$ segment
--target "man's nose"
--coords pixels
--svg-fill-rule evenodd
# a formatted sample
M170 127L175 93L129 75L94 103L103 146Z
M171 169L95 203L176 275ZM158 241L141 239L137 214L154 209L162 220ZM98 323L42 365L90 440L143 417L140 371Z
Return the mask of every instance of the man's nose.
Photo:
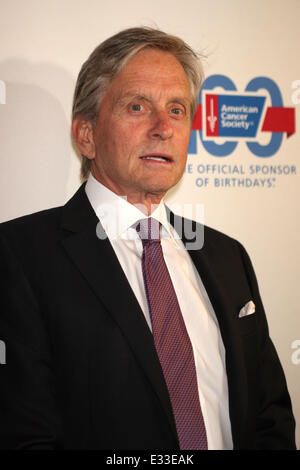
M170 121L170 117L167 111L158 111L160 112L156 112L153 118L152 126L150 130L150 134L151 138L155 139L166 140L172 137L173 133L173 127L171 122Z

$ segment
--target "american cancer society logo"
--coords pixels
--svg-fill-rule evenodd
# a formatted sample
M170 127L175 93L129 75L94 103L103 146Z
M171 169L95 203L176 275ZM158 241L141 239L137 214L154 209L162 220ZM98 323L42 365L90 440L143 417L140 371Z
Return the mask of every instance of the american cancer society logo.
M203 106L198 108L196 119L193 128L199 128L199 121L203 121L203 140L218 140L217 138L229 140L234 140L241 138L256 140L257 136L258 130L262 132L286 132L288 137L295 132L295 119L294 108L274 107L265 107L267 95L252 93L237 93L233 94L232 92L214 93L203 90ZM202 115L199 117L200 111Z
M244 138L255 138L261 120L262 112L266 97L264 96L252 96L244 94L235 95L231 94L214 94L206 92L204 95L205 106L203 110L205 115L204 124L204 136L205 140L214 139L217 137L226 137L227 139Z
M275 154L279 148L284 134L288 137L295 133L295 108L289 107L284 107L280 89L272 79L265 77L257 77L251 80L243 92L239 92L230 78L222 75L214 75L206 78L199 96L199 105L194 119L189 149L189 154L197 153L197 143L194 132L199 132L201 141L205 149L212 155L222 157L232 153L239 141L244 141L251 152L260 157L269 157ZM269 143L265 144L266 140L261 137L270 137Z
M285 107L279 86L270 78L259 76L250 80L243 92L238 91L234 83L229 77L222 75L213 75L206 78L199 95L199 103L193 123L188 152L190 154L203 154L198 147L200 143L206 152L218 160L189 161L185 170L187 174L197 174L195 182L197 187L210 186L221 188L252 187L273 188L277 185L279 177L292 177L296 175L296 165L290 165L281 160L268 164L266 159L274 156L279 149L284 139L295 133L295 107ZM262 159L254 161L236 163L230 164L230 160L222 159L234 153L238 145L245 145L251 154Z

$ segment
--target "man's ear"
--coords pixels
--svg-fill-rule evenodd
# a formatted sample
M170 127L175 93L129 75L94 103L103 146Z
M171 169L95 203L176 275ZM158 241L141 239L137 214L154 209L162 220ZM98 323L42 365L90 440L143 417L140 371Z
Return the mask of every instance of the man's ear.
M92 122L83 119L79 116L73 120L72 125L72 131L74 139L81 154L90 159L94 159L96 155L96 152L94 140L94 132Z

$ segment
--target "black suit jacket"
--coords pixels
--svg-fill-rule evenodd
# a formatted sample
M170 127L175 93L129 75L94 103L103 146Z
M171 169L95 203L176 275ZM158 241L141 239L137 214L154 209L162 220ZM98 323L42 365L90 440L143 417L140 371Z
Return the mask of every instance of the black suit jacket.
M162 372L148 325L108 240L99 240L96 235L97 218L86 196L83 185L65 206L36 213L0 225L1 285L0 338L6 344L6 364L0 366L0 448L125 449L178 449L178 441L169 398ZM267 323L251 263L243 247L236 241L210 228L205 228L205 240L202 250L191 250L190 255L201 277L216 313L226 352L226 364L229 392L229 407L233 439L235 449L295 449L294 432L294 420L283 371L268 333ZM238 318L239 311L250 299L256 304L256 313L248 317ZM178 221L170 212L170 222Z

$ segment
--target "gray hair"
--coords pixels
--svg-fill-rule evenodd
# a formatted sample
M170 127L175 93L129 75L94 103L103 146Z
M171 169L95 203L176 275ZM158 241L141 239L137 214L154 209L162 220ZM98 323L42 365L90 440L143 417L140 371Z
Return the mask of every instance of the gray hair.
M104 94L115 76L119 73L133 55L145 48L150 48L159 49L173 54L182 66L186 73L189 81L191 93L191 117L193 118L198 105L198 96L204 76L202 67L197 54L181 39L156 29L145 27L137 27L124 30L109 38L100 44L91 54L80 70L77 81L74 94L72 114L72 119L79 115L85 119L91 121L95 126L97 118L100 104ZM81 175L83 179L87 178L90 171L91 161L82 155L81 171Z

